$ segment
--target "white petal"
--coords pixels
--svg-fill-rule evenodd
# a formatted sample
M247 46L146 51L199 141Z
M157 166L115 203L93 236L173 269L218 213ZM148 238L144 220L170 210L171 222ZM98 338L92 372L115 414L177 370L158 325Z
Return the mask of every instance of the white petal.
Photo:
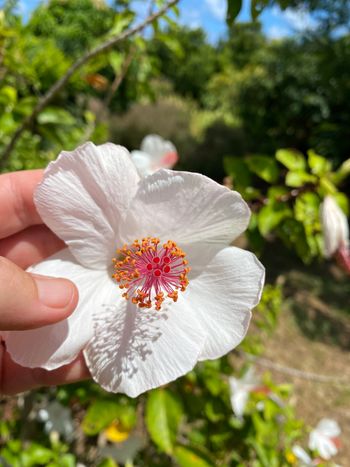
M142 151L135 150L131 152L131 157L132 161L135 165L140 176L144 177L153 173L154 172L150 155Z
M324 239L324 253L325 257L331 257L337 250L343 246L348 247L349 245L349 230L348 221L345 215L332 196L326 196L320 208L322 227Z
M163 169L141 180L137 194L131 204L124 228L121 234L125 243L129 243L135 239L147 236L155 236L165 241L171 239L183 246L191 243L200 242L215 245L227 245L247 228L250 215L250 210L239 194L230 190L202 175L184 172L176 172Z
M238 378L232 377L229 378L230 394L230 398L232 407L235 414L238 418L242 418L248 398L249 394L254 388L258 386L259 381L256 375L255 370L253 366L251 366L242 378Z
M227 247L220 251L200 272L201 264L190 265L193 269L193 276L189 275L189 284L185 294L192 307L195 311L202 326L207 333L207 338L199 360L219 358L237 346L243 339L247 331L251 316L251 311L259 302L264 282L264 268L252 253L235 247Z
M242 418L244 414L245 408L248 401L249 395L249 391L239 390L233 393L230 398L231 404L233 411L238 418Z
M311 431L309 439L309 447L310 449L318 451L321 457L327 460L334 456L338 451L336 444L334 443L334 439L340 435L341 431L339 426L337 422L331 419L327 419L325 418L320 421L314 430Z
M311 466L312 465L312 460L308 453L300 446L298 445L294 445L292 448L293 455L294 454L297 458L297 459L303 463L303 465Z
M336 446L332 440L328 438L324 438L322 442L318 444L318 451L320 455L323 459L329 460L329 459L337 454L338 450Z
M229 377L230 394L230 398L231 404L233 411L238 418L242 418L248 398L249 394L249 389L242 385L240 379L233 377Z
M255 368L252 366L250 366L243 376L244 377L240 378L230 377L229 380L230 388L232 393L236 391L243 390L248 392L252 390L260 384L260 381L257 376L255 372Z
M164 139L158 135L151 134L144 138L141 144L141 151L148 153L152 158L153 164L159 167L167 168L171 168L174 164L176 162L176 158L169 158L169 156L167 160L167 155L177 155L177 151L175 147L171 142Z
M316 428L317 431L321 433L325 436L334 438L335 437L339 436L341 434L341 430L338 424L335 420L324 418L325 419L321 419Z
M36 190L35 197L36 206L43 220L68 246L73 254L81 264L88 267L104 269L110 263L118 242L118 229L122 219L136 190L139 177L126 149L109 143L97 147L91 143L87 143L71 152L62 152L56 161L51 163L45 171L43 180Z
M54 277L63 277L72 280L79 289L79 303L76 309L68 319L55 324L28 331L8 331L6 338L6 346L13 360L23 366L32 368L39 367L51 370L71 362L85 346L93 335L92 312L101 308L103 301L103 284L110 281L106 271L93 271L80 266L67 248L29 270L36 273Z
M328 460L338 452L338 450L334 442L329 438L317 432L317 430L315 430L310 433L309 444L309 448L318 452L320 456L324 459Z
M253 366L250 366L246 372L241 379L242 384L243 384L247 387L252 389L260 384L259 378L257 377L255 369Z
M103 314L94 314L95 324L95 335L84 352L86 362L93 377L104 389L114 392L123 392L130 396L135 397L148 390L170 382L190 371L196 363L204 341L204 337L200 325L184 300L179 299L178 303L171 303L159 312L150 310L141 310L130 302L123 299L118 303L105 308Z

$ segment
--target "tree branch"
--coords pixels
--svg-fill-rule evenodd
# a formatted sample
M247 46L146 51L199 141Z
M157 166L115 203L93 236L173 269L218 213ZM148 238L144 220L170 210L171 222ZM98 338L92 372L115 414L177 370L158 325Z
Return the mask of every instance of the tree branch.
M122 66L122 68L119 75L116 75L114 80L107 93L106 97L104 101L105 108L109 107L111 101L114 95L119 88L125 77L127 73L132 61L134 57L135 51L131 50L127 56Z
M144 21L137 25L106 41L92 50L88 52L71 65L71 66L63 76L53 84L53 85L39 101L29 116L23 120L22 124L17 129L14 133L9 143L0 156L0 170L4 168L6 165L13 149L15 148L17 141L25 130L32 124L37 116L65 86L75 72L93 58L102 53L110 49L118 43L123 41L141 31L179 2L179 0L169 0L161 9L147 17Z

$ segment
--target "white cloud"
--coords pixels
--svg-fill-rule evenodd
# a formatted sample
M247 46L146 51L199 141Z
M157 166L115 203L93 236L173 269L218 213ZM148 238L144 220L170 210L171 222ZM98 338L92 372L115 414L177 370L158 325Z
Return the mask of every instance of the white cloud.
M271 10L271 15L280 20L284 20L292 30L299 32L307 30L313 30L317 28L318 24L317 20L304 8L288 8L283 11L275 5Z
M270 38L271 39L281 39L290 35L290 30L282 26L277 26L276 25L269 27L266 31L266 36Z
M291 27L298 31L308 30L312 30L316 28L318 24L316 20L310 15L311 14L302 8L296 9L287 8L284 13L285 18L289 23Z
M349 34L350 33L350 29L349 26L341 25L334 29L332 33L334 38L339 38Z
M205 0L206 3L211 12L216 18L220 20L224 20L226 16L226 0Z

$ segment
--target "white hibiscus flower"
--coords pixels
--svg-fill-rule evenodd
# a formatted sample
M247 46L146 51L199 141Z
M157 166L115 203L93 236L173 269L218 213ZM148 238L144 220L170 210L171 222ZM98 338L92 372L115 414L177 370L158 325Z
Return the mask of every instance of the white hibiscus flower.
M338 437L340 436L341 432L340 428L337 422L331 419L327 419L325 418L320 421L316 427L316 428L311 431L309 438L309 448L313 451L317 451L318 453L323 459L328 460L333 456L337 454L338 450Z
M242 419L244 414L245 408L249 398L250 393L260 385L260 382L256 375L254 368L251 366L242 378L229 377L230 394L230 398L232 409L237 418Z
M136 396L147 390L167 383L190 371L198 361L219 358L238 345L246 334L253 307L259 302L264 280L264 269L254 255L249 252L230 246L231 242L247 228L250 214L249 208L239 195L199 174L161 170L141 180L126 149L109 143L99 146L88 143L71 152L62 152L56 161L49 165L35 194L36 206L43 220L66 243L67 248L32 268L35 273L72 279L78 287L80 298L77 308L69 318L56 324L29 331L10 331L6 338L7 349L15 361L24 366L54 369L72 361L82 349L92 376L105 390Z
M178 160L178 154L176 149L172 142L165 140L159 135L152 134L147 136L142 140L140 150L135 150L131 152L131 157L139 172L140 176L144 176L149 175L161 168L171 169L175 165Z
M326 196L321 206L320 213L321 211L321 220L324 239L324 256L329 258L339 250L343 249L348 250L349 248L349 230L348 221L344 213L338 205L335 199L331 196Z

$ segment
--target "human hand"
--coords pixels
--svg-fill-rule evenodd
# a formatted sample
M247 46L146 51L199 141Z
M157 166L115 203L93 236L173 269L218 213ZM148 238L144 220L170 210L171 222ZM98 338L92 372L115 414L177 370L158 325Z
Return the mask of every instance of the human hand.
M53 234L42 222L33 202L33 193L42 176L43 170L32 170L0 175L0 341L5 331L33 329L60 321L68 317L74 310L78 302L78 292L74 284L68 280L51 278L28 273L23 270L64 248L64 243ZM6 343L2 342L0 346L0 394L13 394L37 387L68 383L87 378L89 374L82 356L77 358L73 363L52 371L37 368L33 369L23 367L13 362L6 350Z

